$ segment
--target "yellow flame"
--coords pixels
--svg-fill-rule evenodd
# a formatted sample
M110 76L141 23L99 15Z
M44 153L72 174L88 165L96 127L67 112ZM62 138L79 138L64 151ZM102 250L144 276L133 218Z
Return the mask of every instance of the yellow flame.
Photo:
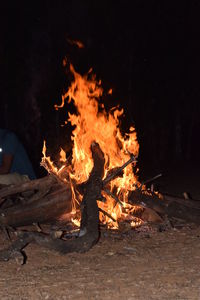
M70 69L74 77L74 80L66 93L62 97L62 101L60 105L55 105L55 108L58 109L64 106L65 101L73 102L77 110L77 114L72 114L68 111L68 120L74 128L71 138L73 142L72 157L72 161L69 176L79 184L87 180L93 167L93 162L90 147L93 141L97 142L104 153L105 159L105 177L109 170L120 166L130 159L131 154L138 156L139 146L135 130L132 125L127 133L123 136L119 127L119 119L123 113L123 109L113 108L110 112L106 112L104 106L99 104L98 99L102 96L103 92L101 85L101 81L97 81L91 70L86 75L82 76L75 71L74 67L70 64ZM123 172L123 176L114 179L110 184L110 190L124 203L122 207L117 203L110 196L106 196L106 203L98 201L98 205L110 215L113 219L117 220L127 213L122 211L129 209L128 213L135 208L127 204L129 192L134 190L138 183L137 178L133 172L132 165L128 165ZM100 217L101 221L111 227L117 228L117 223L108 217L100 213ZM50 169L54 167L49 157L46 157L46 145L44 142L43 155L43 160L47 161L50 166ZM66 155L61 148L60 158L62 162L66 162ZM80 194L76 200L77 195L73 190L73 201L80 203ZM56 168L54 172L59 173ZM113 91L111 89L109 93Z
M60 161L62 162L66 162L66 155L65 151L61 148L60 155Z

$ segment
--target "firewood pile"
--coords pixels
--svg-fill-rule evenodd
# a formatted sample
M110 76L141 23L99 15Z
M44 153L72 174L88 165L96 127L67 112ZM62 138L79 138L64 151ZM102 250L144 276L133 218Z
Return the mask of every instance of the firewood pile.
M17 237L14 241L10 241L10 246L6 249L0 251L0 260L6 261L12 258L19 259L22 264L25 258L23 250L28 244L33 242L39 245L59 252L63 254L74 252L84 252L89 250L98 240L100 235L99 216L99 212L105 214L112 219L113 217L98 207L97 200L104 201L102 191L112 197L117 202L121 202L109 189L110 182L121 174L126 166L135 160L134 155L123 166L114 169L110 171L104 180L104 165L105 163L104 154L97 143L92 143L91 147L92 157L94 165L87 182L77 185L74 182L74 189L82 195L82 201L80 206L81 222L78 236L71 239L66 240L61 233L57 235L53 235L42 231L42 229L33 231L27 230L27 226L34 224L47 224L56 222L64 215L70 215L72 208L71 200L72 196L72 191L70 185L51 174L43 178L34 180L17 185L4 187L0 189L0 225L5 234L14 231ZM167 220L179 219L198 224L200 223L200 202L189 199L183 199L148 191L141 186L141 188L136 188L129 196L129 203L140 208L140 215L135 215L145 222L151 222L161 224ZM23 230L20 229L23 225Z

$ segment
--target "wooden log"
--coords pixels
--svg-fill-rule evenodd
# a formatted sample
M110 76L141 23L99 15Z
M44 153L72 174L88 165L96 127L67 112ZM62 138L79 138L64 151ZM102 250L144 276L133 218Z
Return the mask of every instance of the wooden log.
M170 203L175 202L180 205L183 206L181 205L188 207L199 209L200 209L200 201L198 200L194 201L196 200L182 198L170 195L164 194L160 194L164 201L170 204Z
M152 193L147 191L143 191L137 190L132 192L129 198L129 201L133 204L139 205L143 206L148 207L154 210L158 213L162 215L167 215L169 219L170 218L179 218L186 221L191 222L198 224L200 224L200 205L199 201L189 200L184 199L172 196Z
M9 226L14 227L30 225L34 223L45 223L50 221L55 220L61 215L65 213L69 213L71 210L71 198L72 194L69 185L66 185L66 187L62 188L47 195L40 199L26 203L20 204L15 205L6 209L0 209L0 226Z
M129 197L129 200L131 204L139 205L148 207L152 209L161 214L164 214L165 212L166 207L166 203L160 199L158 195L157 194L146 191L142 191L138 189L137 189L131 193Z
M182 219L188 222L191 222L196 224L200 224L200 201L197 201L190 199L181 198L169 195L167 195L163 194L162 196L165 203L166 203L166 207L165 212L168 217L170 217Z
M42 178L29 181L22 184L15 185L11 186L7 186L1 189L0 188L0 204L3 200L1 198L3 198L19 193L26 192L26 191L42 189L45 187L51 186L53 184L57 182L56 178L55 177L50 175Z
M181 203L175 202L171 202L166 208L166 214L168 217L181 219L190 223L200 224L200 209L194 208L187 206L179 204Z

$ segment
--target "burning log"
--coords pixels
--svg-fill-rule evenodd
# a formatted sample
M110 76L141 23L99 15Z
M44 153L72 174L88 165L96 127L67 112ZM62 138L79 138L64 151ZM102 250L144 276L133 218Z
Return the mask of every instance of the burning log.
M61 239L54 239L50 236L43 233L35 232L23 232L19 233L19 237L8 249L0 251L0 260L7 260L18 257L19 253L23 254L22 250L25 246L31 242L34 242L40 245L59 252L64 254L71 252L83 252L89 250L97 241L99 237L99 213L97 204L97 200L101 195L102 183L102 179L104 172L104 164L105 162L103 153L100 148L98 144L94 143L91 146L92 155L94 163L94 166L92 170L89 178L85 186L85 191L81 207L81 226L79 238L68 242Z
M167 195L163 195L159 193L153 193L149 191L144 191L136 190L131 193L129 200L132 204L139 205L145 207L150 208L155 211L162 216L165 215L169 218L178 218L193 223L200 224L200 201L189 200Z

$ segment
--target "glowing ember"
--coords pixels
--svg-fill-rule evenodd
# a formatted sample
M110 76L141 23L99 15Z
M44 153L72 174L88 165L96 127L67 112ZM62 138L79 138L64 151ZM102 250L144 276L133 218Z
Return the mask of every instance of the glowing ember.
M106 112L103 105L97 101L102 96L103 90L101 86L101 82L96 81L95 76L91 74L91 70L83 77L75 71L71 64L70 69L74 77L74 79L66 94L62 96L62 101L61 105L55 105L56 110L63 107L65 102L73 102L77 110L77 114L68 113L68 120L75 128L72 133L73 148L72 151L72 161L70 166L67 166L69 175L68 180L71 184L72 188L73 202L74 211L76 207L75 203L80 203L81 197L74 189L72 182L81 183L88 179L93 166L92 155L90 149L91 143L94 141L98 143L105 156L105 177L111 169L118 167L122 165L129 160L131 155L138 156L139 146L136 135L135 129L131 126L128 133L123 136L119 128L119 118L123 113L123 109L112 108L110 112ZM100 212L100 218L101 222L108 225L108 227L118 228L118 220L123 219L129 214L133 213L137 208L127 203L130 191L134 190L139 184L135 175L131 163L123 170L123 176L116 178L111 182L109 187L111 192L120 200L121 204L105 193L102 194L106 199L106 203L98 201L98 206L109 214L116 222L109 217ZM44 142L42 164L49 172L53 173L62 178L62 173L66 166L66 157L65 153L61 148L60 156L63 167L59 169L54 166L49 157L46 157L46 146ZM131 221L133 225L140 221ZM111 94L112 90L108 92Z

